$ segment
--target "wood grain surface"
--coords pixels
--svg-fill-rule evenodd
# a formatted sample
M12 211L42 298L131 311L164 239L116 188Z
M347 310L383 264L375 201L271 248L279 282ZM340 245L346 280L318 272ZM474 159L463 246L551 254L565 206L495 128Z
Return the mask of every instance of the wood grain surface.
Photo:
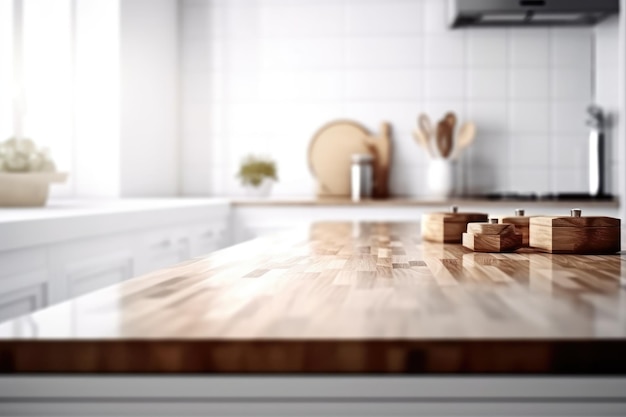
M522 247L522 234L516 231L516 225L508 224L472 223L468 223L467 228L467 233L463 233L463 238L462 242L463 246L471 250L478 252L498 253L503 252L512 252Z
M623 267L626 255L561 255L538 253L488 254L470 252L459 244L422 243L419 223L317 223L302 229L258 239L115 285L0 325L0 373L54 372L259 373L535 373L626 374L626 273Z
M426 241L441 243L461 243L463 238L463 233L466 232L468 223L473 222L486 222L489 216L485 213L462 213L440 212L438 213L430 213L422 215L422 238Z
M515 228L518 233L522 234L522 242L523 246L529 246L529 223L531 216L499 216L499 222L505 224L514 224Z
M613 253L620 251L621 236L620 219L608 217L532 217L529 223L529 243L531 247L554 253L592 254Z

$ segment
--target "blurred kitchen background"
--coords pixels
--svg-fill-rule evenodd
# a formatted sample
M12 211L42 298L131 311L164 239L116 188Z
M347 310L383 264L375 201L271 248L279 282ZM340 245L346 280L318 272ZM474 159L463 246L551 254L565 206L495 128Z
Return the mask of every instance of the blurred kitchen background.
M588 134L586 106L597 103L614 123L618 108L618 14L597 24L577 27L449 28L444 0L0 0L0 138L13 136L14 107L23 108L23 135L50 149L59 170L71 173L65 184L52 186L52 197L121 197L238 196L244 193L236 174L242 159L249 154L265 155L275 160L280 178L271 191L274 197L315 197L316 185L307 163L307 150L314 132L332 119L354 119L376 132L381 121L389 121L393 130L389 186L393 196L425 197L428 158L412 137L418 113L427 113L435 122L451 109L460 122L470 120L477 125L477 137L460 162L457 194L588 192ZM616 123L608 124L608 192L619 194L618 167L625 157L617 148ZM17 92L13 80L15 33L22 33L23 85Z

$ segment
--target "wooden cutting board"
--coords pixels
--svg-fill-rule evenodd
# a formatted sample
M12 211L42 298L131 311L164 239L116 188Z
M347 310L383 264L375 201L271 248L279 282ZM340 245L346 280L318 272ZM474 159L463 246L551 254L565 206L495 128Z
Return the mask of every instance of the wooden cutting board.
M351 173L351 155L357 153L371 153L368 147L367 138L371 136L370 131L362 125L356 122L348 120L338 120L326 124L316 132L311 141L308 151L308 161L310 169L318 182L318 188L317 195L321 197L326 196L350 197L351 189L350 177Z
M375 159L374 176L374 188L373 196L376 198L385 198L389 197L389 186L388 188L390 166L391 150L391 125L387 122L382 122L379 135L367 138L367 144Z

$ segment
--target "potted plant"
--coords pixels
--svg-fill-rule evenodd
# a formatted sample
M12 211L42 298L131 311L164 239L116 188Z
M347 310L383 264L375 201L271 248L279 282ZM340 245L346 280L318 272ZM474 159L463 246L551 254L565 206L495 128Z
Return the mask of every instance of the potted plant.
M0 144L0 206L42 206L46 203L49 192L49 184L53 182L64 182L67 177L67 173L58 173L47 149L38 149L33 141L26 138L20 139L13 137Z
M253 155L248 155L242 162L237 176L240 180L245 189L248 196L263 197L269 196L273 183L278 180L277 175L276 165L274 161L268 158L261 157L257 157Z

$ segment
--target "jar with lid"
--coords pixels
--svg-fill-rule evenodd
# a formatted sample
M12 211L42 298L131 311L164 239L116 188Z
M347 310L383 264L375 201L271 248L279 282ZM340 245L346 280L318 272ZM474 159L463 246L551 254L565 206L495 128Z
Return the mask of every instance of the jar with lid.
M353 154L351 158L351 196L353 201L360 201L363 199L372 197L373 185L373 165L374 159L371 154Z

